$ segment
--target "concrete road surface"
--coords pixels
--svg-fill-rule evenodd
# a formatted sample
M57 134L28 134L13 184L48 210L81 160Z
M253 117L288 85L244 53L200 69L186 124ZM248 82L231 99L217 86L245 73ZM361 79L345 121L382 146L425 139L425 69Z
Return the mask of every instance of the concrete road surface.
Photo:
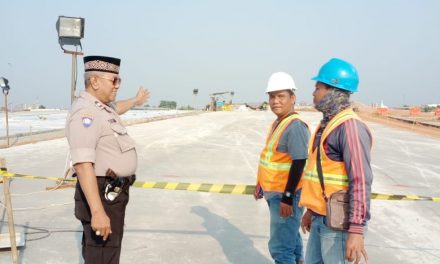
M267 247L269 229L267 204L263 201L255 202L251 196L232 195L132 188L126 219L126 232L124 237L121 263L131 264L146 263L272 263ZM263 145L268 127L274 118L271 112L216 112L131 126L127 129L137 142L139 165L137 176L139 181L160 181L206 183L254 184L259 153ZM15 221L18 231L26 233L26 246L20 250L20 263L82 263L80 255L81 226L73 216L73 188L68 188L49 192L44 189L56 183L50 181L14 179L11 185ZM372 215L367 236L366 243L371 263L440 263L440 203L429 202L389 201L373 200L371 209ZM440 167L439 162L440 140L369 123L374 136L373 158L374 180L373 191L392 194L412 194L432 196L440 196ZM36 175L62 177L66 163L68 147L65 138L0 150L0 157L6 158L8 169L13 172ZM321 116L319 113L302 112L313 131ZM0 226L2 234L8 231L5 210L0 209ZM0 251L0 263L9 263L11 259L9 251Z

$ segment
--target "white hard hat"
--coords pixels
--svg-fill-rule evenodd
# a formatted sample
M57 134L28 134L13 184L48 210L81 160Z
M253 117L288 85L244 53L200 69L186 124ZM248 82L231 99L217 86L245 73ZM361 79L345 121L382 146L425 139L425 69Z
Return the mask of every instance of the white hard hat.
M266 93L273 92L273 91L290 90L294 91L297 89L294 81L292 77L292 76L287 73L283 72L276 72L271 75L269 79L268 84L266 91Z

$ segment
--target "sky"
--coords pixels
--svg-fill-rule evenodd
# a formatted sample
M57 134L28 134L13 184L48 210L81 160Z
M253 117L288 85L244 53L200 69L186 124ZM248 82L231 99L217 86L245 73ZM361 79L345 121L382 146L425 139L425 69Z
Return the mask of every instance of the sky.
M1 19L0 24L0 75L9 79L11 90L8 99L12 105L37 102L47 107L69 108L70 104L71 70L72 56L63 53L59 46L55 23L60 15L85 18L85 37L81 41L85 55L101 55L121 58L121 72L122 84L117 99L133 97L141 84L151 91L150 105L158 105L161 100L175 100L179 105L204 106L209 103L209 93L234 91L233 101L239 103L253 103L268 100L265 91L268 79L273 72L284 71L292 74L297 86L297 101L311 103L314 83L311 79L325 62L334 57L350 61L358 70L360 78L359 92L353 95L352 99L366 104L381 103L390 106L440 104L440 85L438 81L440 65L440 1L432 0L307 0L259 0L139 1L109 1L0 0ZM83 61L78 57L78 91L83 90ZM193 96L193 89L200 90L197 96ZM5 105L1 98L0 105Z

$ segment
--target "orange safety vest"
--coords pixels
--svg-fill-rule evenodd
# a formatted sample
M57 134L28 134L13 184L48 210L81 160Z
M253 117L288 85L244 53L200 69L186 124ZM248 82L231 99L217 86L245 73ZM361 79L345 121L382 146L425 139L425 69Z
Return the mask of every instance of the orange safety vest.
M275 192L284 192L289 176L290 169L292 164L292 159L288 153L277 152L277 148L281 137L288 126L295 120L300 120L303 122L298 114L292 114L282 120L274 131L273 129L275 122L272 124L271 129L267 138L265 147L264 147L260 156L258 171L258 177L257 181L264 191ZM297 185L297 190L301 188L301 181Z
M349 178L343 161L336 161L329 159L324 150L324 143L329 134L341 124L350 119L356 119L360 120L358 116L354 113L352 109L346 109L331 119L321 135L321 140L319 145L321 156L321 163L323 174L325 190L327 197L336 192L342 190L348 190L349 186ZM319 127L318 127L310 141L309 146L309 155L303 175L303 186L299 205L307 208L321 215L326 215L326 203L323 196L316 165L317 155L317 148L313 149L313 142Z

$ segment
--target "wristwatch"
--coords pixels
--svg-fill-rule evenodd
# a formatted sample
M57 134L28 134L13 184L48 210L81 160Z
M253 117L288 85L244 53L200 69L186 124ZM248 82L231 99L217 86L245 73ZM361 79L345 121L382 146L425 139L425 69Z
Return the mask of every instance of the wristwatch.
M287 191L284 193L285 197L291 198L290 197L292 196L291 192Z

